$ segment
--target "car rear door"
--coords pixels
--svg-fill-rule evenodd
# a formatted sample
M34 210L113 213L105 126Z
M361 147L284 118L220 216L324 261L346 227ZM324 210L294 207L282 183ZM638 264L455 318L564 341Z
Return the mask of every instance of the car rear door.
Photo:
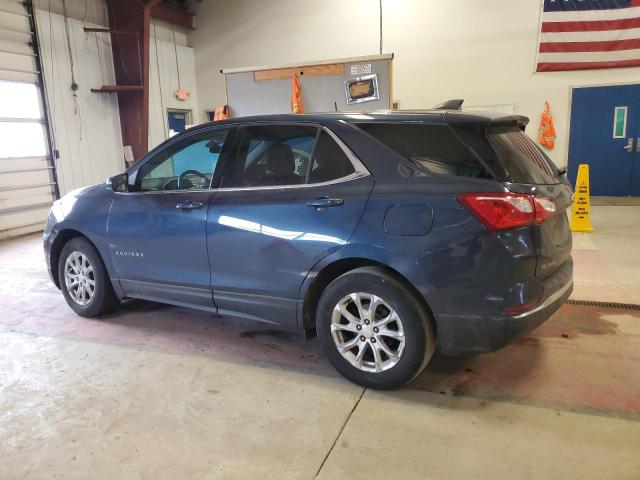
M207 241L212 273L212 288L219 313L272 322L292 327L296 326L296 311L299 288L307 274L318 261L343 247L355 229L373 186L373 179L362 165L341 141L326 129L306 124L260 124L238 128L235 152L225 169L221 186L211 205L207 222Z

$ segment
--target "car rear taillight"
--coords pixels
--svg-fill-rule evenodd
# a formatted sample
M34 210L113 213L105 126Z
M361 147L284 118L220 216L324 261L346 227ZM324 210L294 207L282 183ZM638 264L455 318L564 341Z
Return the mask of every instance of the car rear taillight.
M508 193L467 193L459 196L458 201L468 210L484 225L492 231L506 230L533 225L535 223L541 223L548 218L557 213L557 206L551 198L524 194Z
M550 198L541 196L532 196L535 207L535 223L541 223L550 217L556 214L558 210L557 206L554 200Z

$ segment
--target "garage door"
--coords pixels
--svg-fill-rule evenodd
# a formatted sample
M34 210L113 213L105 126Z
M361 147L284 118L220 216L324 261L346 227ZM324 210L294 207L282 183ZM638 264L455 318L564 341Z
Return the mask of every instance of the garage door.
M22 235L42 229L48 210L55 195L55 174L51 160L44 105L42 97L40 69L33 29L31 2L20 2L8 0L0 0L0 239Z

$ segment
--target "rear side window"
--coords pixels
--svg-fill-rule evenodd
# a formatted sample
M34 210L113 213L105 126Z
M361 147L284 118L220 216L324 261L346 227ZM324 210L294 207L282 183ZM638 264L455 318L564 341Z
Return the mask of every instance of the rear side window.
M547 156L520 128L512 126L500 126L490 127L485 131L484 127L456 126L456 131L463 139L482 159L499 181L529 184L559 184L557 169Z
M336 143L326 131L321 131L315 151L313 164L308 183L321 183L345 177L355 172L354 168L347 156L340 146Z
M371 123L359 123L359 127L396 152L416 164L434 174L456 176L480 178L492 178L490 174L467 147L462 143L451 129L446 125L411 124L403 123L393 124Z
M283 186L305 184L311 162L312 152L318 128L314 127L287 125L261 125L242 128L239 145L231 174L223 179L223 187Z
M541 184L558 184L557 170L553 163L532 140L520 129L516 127L492 127L487 130L487 138L500 164L512 182L518 183Z

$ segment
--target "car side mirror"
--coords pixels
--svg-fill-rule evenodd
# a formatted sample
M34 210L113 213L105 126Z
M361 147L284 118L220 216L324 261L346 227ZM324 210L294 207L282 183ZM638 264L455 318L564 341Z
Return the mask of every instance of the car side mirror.
M563 167L558 170L558 176L565 176L567 173L567 168Z
M127 173L123 173L114 176L109 179L113 192L128 192L129 190L128 177Z

